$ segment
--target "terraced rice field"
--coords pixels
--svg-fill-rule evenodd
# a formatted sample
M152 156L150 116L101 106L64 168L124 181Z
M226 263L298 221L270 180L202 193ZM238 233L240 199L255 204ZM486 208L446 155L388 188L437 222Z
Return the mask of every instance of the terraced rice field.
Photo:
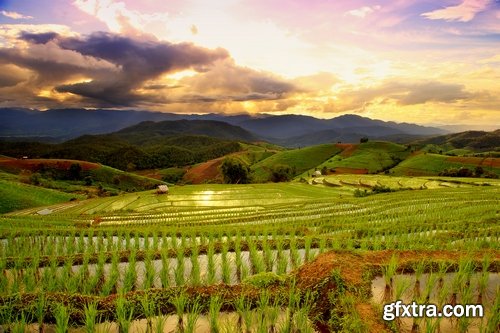
M497 332L500 322L499 270L500 266L500 182L492 180L433 177L415 178L368 175L341 175L315 178L311 183L240 185L205 185L173 187L167 196L150 191L49 206L47 215L39 215L40 208L0 215L0 319L2 329L14 331L43 328L59 330L179 332L330 332L439 331ZM384 302L397 296L425 301L426 292L435 302L471 301L484 303L488 316L471 320L457 320L444 324L422 319L389 322L382 319L380 291ZM397 191L354 197L355 190L371 192L377 186ZM440 280L446 287L439 293Z

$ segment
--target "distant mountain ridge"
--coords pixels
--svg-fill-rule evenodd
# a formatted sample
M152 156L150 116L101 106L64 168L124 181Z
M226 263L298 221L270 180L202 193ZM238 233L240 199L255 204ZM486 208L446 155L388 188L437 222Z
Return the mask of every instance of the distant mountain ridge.
M16 138L31 137L36 141L54 141L53 137L60 142L87 134L102 134L116 132L128 127L133 126L145 121L150 122L189 120L218 121L238 126L247 131L245 140L264 140L292 147L338 141L357 142L361 136L366 136L373 139L397 135L402 136L432 136L446 134L445 130L433 127L429 127L406 123L398 123L372 119L355 115L345 115L330 119L319 119L311 116L297 115L271 115L267 114L253 115L225 115L209 113L200 115L192 114L178 114L143 111L116 110L57 109L44 111L16 108L2 108L0 112L0 138ZM149 130L153 130L153 125L143 125ZM210 133L193 133L213 136L213 131ZM171 128L167 131L174 133L175 129ZM232 137L223 137L228 140ZM235 136L240 137L241 133Z

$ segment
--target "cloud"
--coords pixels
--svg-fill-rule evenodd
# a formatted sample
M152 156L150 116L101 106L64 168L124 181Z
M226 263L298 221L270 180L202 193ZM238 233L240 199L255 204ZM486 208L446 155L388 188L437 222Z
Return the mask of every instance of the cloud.
M360 18L364 18L370 14L376 11L381 9L381 6L377 5L373 6L364 6L360 8L354 9L347 12L345 13L348 15L349 15Z
M283 98L288 94L298 90L294 84L271 73L260 71L245 67L237 66L232 59L227 59L223 61L219 61L208 71L195 76L184 78L179 83L188 87L190 91L197 92L204 97L209 96L216 97L216 99L240 101L257 100L270 100Z
M124 34L130 36L137 36L150 35L147 31L156 30L160 26L165 26L165 22L169 22L170 18L167 13L155 12L152 14L146 14L133 10L128 9L126 3L122 1L108 0L76 0L72 3L77 8L86 13L96 18L105 24L111 32Z
M26 71L16 66L8 64L10 65L0 65L0 88L11 87L16 85L22 82L27 79L27 75Z
M473 20L476 15L481 12L485 10L491 2L491 0L464 0L461 4L444 8L420 14L428 19L435 20L441 20L452 21L467 22Z
M423 104L431 102L448 104L473 98L473 94L465 90L465 86L458 84L452 84L435 81L401 82L404 79L388 81L374 87L344 89L337 94L336 101L333 101L331 108L337 111L360 110L364 109L374 104L378 104L395 103L401 106L406 106Z
M54 32L37 33L33 33L24 31L20 34L19 38L30 43L37 44L45 44L55 39L59 36L58 33Z
M500 53L489 58L479 60L478 63L483 64L493 64L500 63Z
M24 19L34 19L32 18L34 17L25 15L12 11L0 11L0 13L4 16L15 20Z
M331 87L336 84L342 81L334 74L327 72L318 72L318 73L306 76L295 77L292 82L297 86L304 90L309 92L330 91Z
M140 40L129 37L125 37L114 34L99 32L83 38L64 38L56 39L58 46L65 50L75 51L81 55L103 60L115 65L119 70L111 76L93 78L90 82L60 85L55 88L59 92L67 92L102 101L114 105L131 105L139 98L133 91L138 88L146 81L157 77L163 74L191 68L197 70L204 70L216 60L229 57L227 51L220 49L211 50L199 47L189 43L174 44L166 42Z
M151 86L143 91L139 91L153 80L167 74L188 69L201 72L207 71L216 60L228 58L229 54L223 49L208 49L196 46L191 43L173 43L122 36L110 33L100 32L85 36L65 36L57 33L45 32L40 33L20 31L18 41L25 42L9 48L0 48L0 64L11 64L29 70L32 75L23 83L24 94L31 90L32 94L61 98L70 94L80 98L83 104L95 106L131 106L140 103L168 103L170 99L155 92L163 88L159 86ZM0 79L0 84L9 85L14 83L13 78L4 77Z

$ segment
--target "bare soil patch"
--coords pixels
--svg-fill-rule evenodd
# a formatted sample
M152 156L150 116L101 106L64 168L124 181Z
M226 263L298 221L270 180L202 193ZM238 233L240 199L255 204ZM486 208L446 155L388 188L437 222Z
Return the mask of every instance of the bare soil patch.
M500 158L494 158L472 157L458 157L452 156L454 157L448 157L446 160L450 162L460 163L488 167L500 167Z
M335 170L335 172L331 174L368 174L369 170L367 169L352 168L346 167L336 167Z
M184 176L185 180L193 184L201 184L210 181L216 180L220 176L219 167L222 163L224 157L222 157L205 162L189 168Z
M347 157L351 156L354 151L358 148L358 144L336 144L336 147L343 149L343 151L339 154L343 157Z

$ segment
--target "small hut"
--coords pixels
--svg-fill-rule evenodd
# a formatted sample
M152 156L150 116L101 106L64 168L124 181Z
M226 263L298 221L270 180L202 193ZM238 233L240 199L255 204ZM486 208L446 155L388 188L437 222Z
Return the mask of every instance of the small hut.
M321 171L317 170L315 172L314 170L313 177L318 177L322 176L322 175Z
M167 185L159 185L157 189L157 194L167 194L169 193L169 189Z

